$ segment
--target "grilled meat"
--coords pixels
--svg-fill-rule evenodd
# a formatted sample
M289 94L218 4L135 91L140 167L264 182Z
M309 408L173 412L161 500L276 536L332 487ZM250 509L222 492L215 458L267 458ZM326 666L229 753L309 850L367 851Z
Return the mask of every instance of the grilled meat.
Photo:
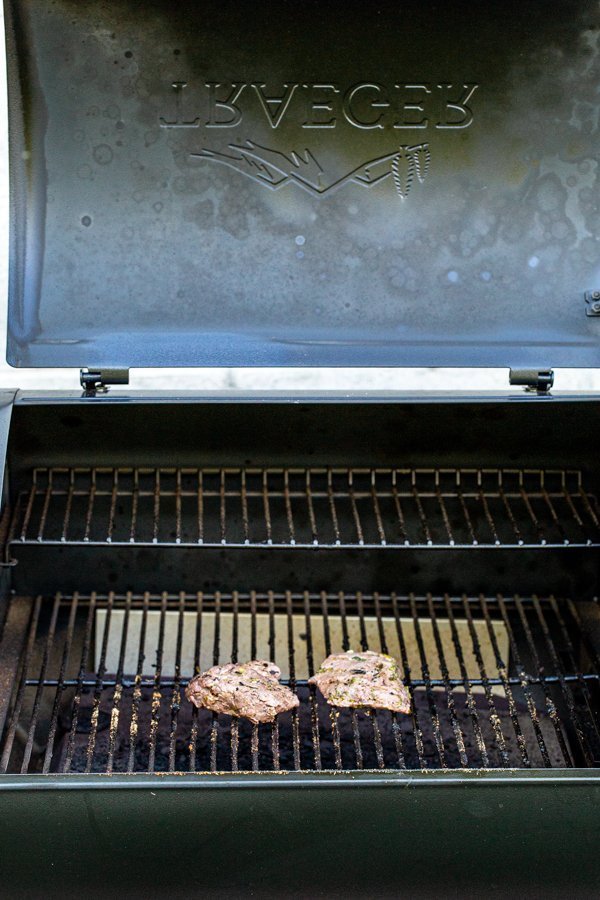
M349 651L330 655L323 662L318 672L309 679L309 683L317 686L326 699L332 706L357 708L364 707L387 709L392 711L406 713L410 713L410 701L408 693L401 680L398 665L395 659L389 655L370 651Z
M191 680L186 689L186 697L199 708L204 707L215 712L248 719L255 724L273 721L278 714L299 707L299 699L288 687L280 683L281 671L274 663L262 660L253 660L245 663L234 663L213 667Z

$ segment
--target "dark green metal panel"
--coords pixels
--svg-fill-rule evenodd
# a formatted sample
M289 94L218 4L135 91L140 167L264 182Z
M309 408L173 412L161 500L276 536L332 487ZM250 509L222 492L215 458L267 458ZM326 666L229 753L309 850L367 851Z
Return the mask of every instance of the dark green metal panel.
M118 895L122 897L282 897L590 897L600 892L600 781L584 772L548 778L543 773L457 776L443 774L335 776L224 776L129 779L90 778L42 781L9 782L16 790L0 790L0 880L3 896L81 897Z

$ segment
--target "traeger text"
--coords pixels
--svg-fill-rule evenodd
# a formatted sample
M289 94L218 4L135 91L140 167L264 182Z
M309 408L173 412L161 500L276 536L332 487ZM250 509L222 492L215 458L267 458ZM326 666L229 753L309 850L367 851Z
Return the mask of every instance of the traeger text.
M206 82L202 115L192 115L192 103L183 92L189 86L184 80L171 83L174 99L172 115L160 117L160 126L167 128L234 128L242 124L246 112L261 115L273 130L293 118L303 129L334 129L340 120L362 130L391 128L396 129L466 129L474 122L470 103L479 85L475 83L454 84L446 83L398 83L388 87L376 82L359 82L344 90L334 83L284 83L276 93L263 82Z

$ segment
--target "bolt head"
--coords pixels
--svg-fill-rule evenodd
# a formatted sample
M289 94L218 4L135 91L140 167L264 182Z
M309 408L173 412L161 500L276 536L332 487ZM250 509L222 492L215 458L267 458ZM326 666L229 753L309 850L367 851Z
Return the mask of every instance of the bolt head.
M600 313L600 303L599 301L592 303L592 309L594 313Z
M593 300L600 300L600 291L594 291L591 296Z

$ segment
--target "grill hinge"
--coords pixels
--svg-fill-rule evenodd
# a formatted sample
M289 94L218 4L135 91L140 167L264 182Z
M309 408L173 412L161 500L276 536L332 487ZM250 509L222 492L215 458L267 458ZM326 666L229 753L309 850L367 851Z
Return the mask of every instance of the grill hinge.
M509 379L511 385L519 386L523 386L525 391L542 395L548 395L554 383L554 373L552 369L543 370L529 369L511 369Z
M84 392L84 396L92 397L100 393L105 393L109 390L109 385L125 385L129 384L129 369L90 369L84 368L80 370L80 383Z

